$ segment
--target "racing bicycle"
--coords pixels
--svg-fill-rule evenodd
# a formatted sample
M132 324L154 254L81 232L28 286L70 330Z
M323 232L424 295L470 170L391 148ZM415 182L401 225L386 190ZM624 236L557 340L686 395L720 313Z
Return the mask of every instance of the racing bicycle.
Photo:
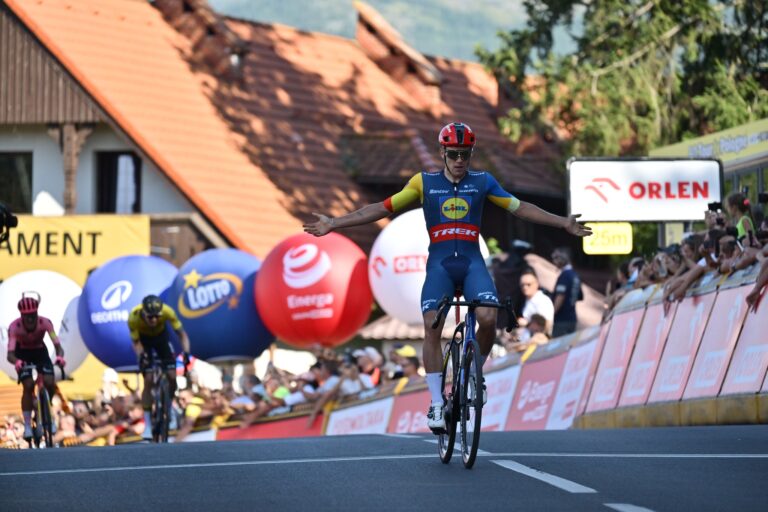
M446 297L439 303L437 316L432 326L434 330L451 307L455 307L457 325L451 340L444 348L441 380L442 384L446 428L438 434L438 451L441 461L446 464L451 460L458 427L459 431L463 465L470 470L474 464L479 444L481 428L484 387L480 349L475 337L476 316L475 311L477 307L488 307L506 310L508 321L506 329L509 333L517 324L511 306L511 299L506 299L502 304L480 300L464 301L458 300L461 294L457 289L455 301ZM460 321L460 306L468 307L464 321Z
M37 365L28 363L22 367L22 370L29 370L36 373L35 384L36 389L31 421L33 437L27 440L31 449L33 447L40 448L42 442L46 448L53 448L53 422L50 404L51 398L47 389L44 384L42 372L38 370ZM63 367L59 366L62 381L66 378ZM16 382L21 383L20 378Z
M170 391L170 383L165 369L160 358L157 355L153 349L148 355L149 359L148 365L149 373L152 377L153 385L151 390L152 402L151 420L152 434L152 441L155 443L168 443L169 426L172 412L172 397Z

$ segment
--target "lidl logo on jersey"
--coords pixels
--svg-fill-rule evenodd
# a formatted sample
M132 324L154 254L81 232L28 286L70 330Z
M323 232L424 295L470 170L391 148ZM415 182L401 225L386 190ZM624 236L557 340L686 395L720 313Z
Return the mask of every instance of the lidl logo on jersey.
M441 214L444 219L453 220L457 220L462 219L468 215L470 209L471 199L468 197L459 196L457 197L453 197L441 198Z
M206 275L202 275L194 269L184 276L184 291L178 298L178 310L184 318L197 318L211 313L224 304L230 309L235 309L238 305L243 286L241 278L231 273L219 272Z

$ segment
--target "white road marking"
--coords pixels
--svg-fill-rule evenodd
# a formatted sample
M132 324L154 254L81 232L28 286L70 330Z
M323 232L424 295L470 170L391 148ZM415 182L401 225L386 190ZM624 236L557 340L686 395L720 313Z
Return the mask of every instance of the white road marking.
M533 478L541 481L571 493L596 493L597 491L593 489L560 477L531 468L513 461L501 460L493 460L492 462L500 466Z
M619 512L654 512L650 509L630 504L616 503L605 503L604 505L610 508Z
M478 448L477 453L479 455L488 456L495 455L493 456L498 455L479 449ZM438 440L436 439L424 439L425 442L433 444L438 444ZM460 446L460 441L457 439L455 442L455 444Z
M511 457L557 457L568 458L572 457L579 458L638 458L661 459L768 459L768 454L643 454L621 453L548 453L526 452L513 452L509 453L495 453L494 456Z
M416 435L402 434L387 433L383 433L382 436L398 438L411 439L418 439L421 437Z

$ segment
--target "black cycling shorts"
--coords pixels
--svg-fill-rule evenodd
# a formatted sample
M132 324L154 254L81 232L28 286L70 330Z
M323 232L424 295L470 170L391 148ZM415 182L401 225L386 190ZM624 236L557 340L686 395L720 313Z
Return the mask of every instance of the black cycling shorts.
M175 371L176 367L176 361L168 330L167 329L157 336L151 336L140 334L140 341L145 352L149 355L153 355L160 360L163 367L168 371ZM140 369L142 373L150 369L143 363L147 360L143 358L142 364Z
M38 372L42 372L45 375L53 375L54 373L53 364L48 353L47 348L43 347L44 348L32 349L28 349L16 348L14 352L17 358L23 361L27 364L33 364L36 368ZM33 377L32 368L22 369L22 370L19 374L19 379L22 380Z

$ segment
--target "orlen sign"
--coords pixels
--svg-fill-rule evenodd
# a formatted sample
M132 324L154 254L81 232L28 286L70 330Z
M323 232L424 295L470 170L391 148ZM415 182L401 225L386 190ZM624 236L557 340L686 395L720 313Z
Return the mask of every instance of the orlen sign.
M267 328L282 340L296 346L303 347L318 343L331 347L349 340L365 322L370 314L373 299L368 281L367 258L360 248L347 238L335 232L322 237L301 234L289 237L272 250L264 261L256 281L256 298L258 310Z
M569 205L571 213L582 215L581 220L592 221L676 221L703 220L708 203L722 201L722 165L717 159L640 159L636 160L582 159L571 159L568 164L569 182Z

